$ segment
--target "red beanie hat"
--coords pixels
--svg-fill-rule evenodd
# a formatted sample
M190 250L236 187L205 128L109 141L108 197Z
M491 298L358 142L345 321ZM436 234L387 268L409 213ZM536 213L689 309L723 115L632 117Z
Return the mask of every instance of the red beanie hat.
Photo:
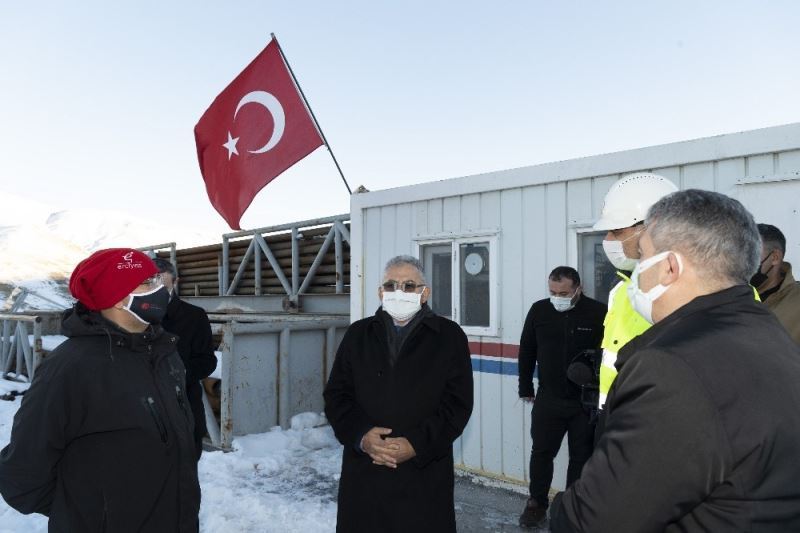
M100 310L110 308L127 296L145 280L157 274L158 270L153 262L145 253L129 248L115 248L96 251L77 265L70 277L69 288L72 295L89 309L94 310Z

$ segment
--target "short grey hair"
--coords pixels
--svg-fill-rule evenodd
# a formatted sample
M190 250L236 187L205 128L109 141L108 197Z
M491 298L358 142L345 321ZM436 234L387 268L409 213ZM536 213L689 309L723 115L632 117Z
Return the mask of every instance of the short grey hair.
M395 267L409 265L413 267L418 271L423 284L427 284L427 281L424 272L423 266L421 262L418 258L408 255L399 255L390 259L385 265L383 275L385 278L389 270Z
M684 254L706 278L710 286L719 287L747 283L758 267L761 253L761 239L753 216L740 202L720 193L696 189L690 189L673 193L662 198L649 209L646 219L646 224L656 252L671 250Z

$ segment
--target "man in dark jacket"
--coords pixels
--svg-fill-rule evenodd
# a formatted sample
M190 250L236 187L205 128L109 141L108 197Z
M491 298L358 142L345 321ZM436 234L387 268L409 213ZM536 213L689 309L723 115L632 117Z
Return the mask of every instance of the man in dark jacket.
M462 432L471 414L473 403L473 379L467 338L457 324L433 313L426 304L431 290L426 286L420 262L414 257L400 256L388 261L379 293L382 304L374 316L352 323L341 342L324 394L326 415L339 441L344 445L338 501L337 532L342 533L428 533L455 532L453 442Z
M753 300L753 289L747 283L759 263L761 247L755 221L739 202L716 192L688 190L668 195L650 208L640 244L641 259L632 275L629 296L634 309L655 325L625 346L617 359L618 376L607 399L608 418L604 433L577 483L556 498L551 508L551 530L558 532L775 532L800 531L800 463L797 459L800 441L800 350L768 308Z
M193 422L184 388L185 370L176 349L176 338L157 325L166 310L169 295L158 281L156 265L145 255L132 249L109 249L96 252L77 266L70 279L70 290L79 302L63 316L62 333L68 337L39 367L15 417L9 445L0 454L0 492L8 504L23 513L39 513L49 517L49 532L196 532L198 528L199 488L192 431Z
M605 305L582 294L580 277L576 269L566 266L554 268L548 278L549 298L535 302L528 313L521 336L519 354L519 395L525 402L533 402L531 433L533 446L530 461L530 495L519 521L522 527L538 527L544 523L549 502L548 496L553 476L553 461L559 450L565 433L568 437L569 457L566 483L568 487L579 477L582 467L592 453L593 430L588 413L581 403L579 387L567 379L567 368L579 352L589 349L598 349L603 336L603 323L606 312ZM534 370L538 363L539 390L535 395L533 383Z
M203 309L181 300L176 290L178 279L176 267L169 261L162 258L155 258L154 262L159 270L161 279L170 296L167 313L162 323L164 329L178 336L177 348L186 369L186 390L195 423L194 436L198 461L202 453L202 440L207 431L205 410L202 401L201 380L209 376L216 369L217 361L214 351L211 327L207 314Z

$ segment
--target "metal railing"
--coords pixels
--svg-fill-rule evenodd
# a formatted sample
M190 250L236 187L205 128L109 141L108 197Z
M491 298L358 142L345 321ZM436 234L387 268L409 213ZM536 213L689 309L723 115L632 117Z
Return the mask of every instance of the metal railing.
M335 263L336 294L344 294L345 263L343 242L350 244L350 233L344 223L350 220L349 213L329 217L225 234L222 237L222 263L220 267L220 296L234 295L248 265L252 257L254 262L255 272L255 295L262 295L262 256L266 258L277 277L290 302L297 304L300 296L308 289L332 243L334 247ZM316 227L330 225L330 229L327 234L324 241L304 279L300 281L300 253L299 244L302 229ZM291 281L287 277L266 240L264 234L291 231ZM232 281L229 280L230 260L230 240L247 237L252 239L239 265Z
M44 353L42 342L42 320L40 316L11 313L0 313L0 320L2 320L2 336L0 340L0 368L2 368L2 377L6 378L12 370L19 380L32 381L36 369L42 360ZM33 345L30 344L28 325L32 325Z
M151 252L155 255L158 251L165 250L169 250L170 261L177 269L177 256L176 245L175 241L170 243L165 243L157 245L146 246L137 248L139 251L146 252Z

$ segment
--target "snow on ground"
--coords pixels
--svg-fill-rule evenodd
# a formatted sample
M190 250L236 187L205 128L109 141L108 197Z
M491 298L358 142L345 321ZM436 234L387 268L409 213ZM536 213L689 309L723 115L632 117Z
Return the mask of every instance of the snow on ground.
M42 341L42 346L45 351L52 351L62 343L67 340L67 337L62 335L44 335L40 337ZM33 335L29 335L29 343L33 346L34 337Z
M276 429L266 433L235 438L232 452L205 452L199 464L202 499L200 518L202 533L251 533L333 532L335 528L336 509L335 494L340 471L341 449L324 417L315 413L304 413L293 417L289 430ZM43 532L47 531L47 520L39 515L21 515L0 499L0 533ZM9 442L13 417L20 404L20 398L13 401L0 401L0 447ZM28 385L0 379L0 394L15 390L23 391Z

